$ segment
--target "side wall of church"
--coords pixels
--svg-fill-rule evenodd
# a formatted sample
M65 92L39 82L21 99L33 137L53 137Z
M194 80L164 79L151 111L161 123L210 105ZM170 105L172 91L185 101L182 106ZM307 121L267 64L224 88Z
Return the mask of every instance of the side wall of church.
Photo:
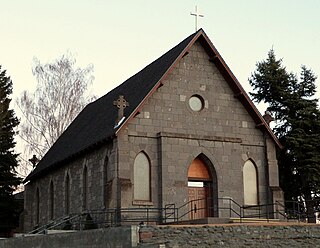
M29 183L25 187L25 231L31 230L37 226L41 226L48 223L53 219L57 219L70 214L78 214L88 209L93 210L100 210L109 207L115 207L115 202L116 196L113 194L115 185L115 155L112 143L94 151L84 155L52 172L48 175ZM53 204L52 206L50 187L51 181L53 184ZM67 193L66 188L66 179L68 174L69 176L69 189ZM87 179L84 184L84 168L87 167ZM67 210L67 194L69 195L69 210ZM39 201L37 202L36 192L39 188ZM37 204L39 204L39 217L37 217ZM106 168L108 169L107 174L104 173Z
M244 204L243 179L242 169L245 162L250 159L257 168L258 194L258 200L261 205L270 202L268 171L266 156L265 138L261 130L257 128L255 123L247 111L235 96L230 87L204 50L200 43L196 42L186 55L180 61L170 73L168 77L162 81L163 85L146 101L140 113L119 133L120 169L120 176L128 182L122 190L122 207L143 206L161 207L171 203L181 206L188 201L188 168L192 161L200 154L205 155L211 162L217 175L218 187L216 191L219 197L230 197L240 204ZM150 201L144 202L135 202L133 194L134 187L133 166L136 156L141 150L149 157L151 168L150 178L152 195ZM197 112L192 110L189 105L189 98L195 95L200 96L203 100L203 109ZM270 176L277 177L277 164L274 160L272 172ZM270 156L274 158L276 150L269 150ZM272 179L273 184L278 184L277 179Z

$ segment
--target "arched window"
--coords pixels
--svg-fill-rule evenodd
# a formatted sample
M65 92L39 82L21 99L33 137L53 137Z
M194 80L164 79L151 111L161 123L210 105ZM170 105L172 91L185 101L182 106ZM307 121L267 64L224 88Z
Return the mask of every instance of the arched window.
M83 210L86 210L88 207L88 203L87 199L88 195L88 175L87 166L85 166L83 170Z
M54 217L54 188L53 181L50 182L49 195L50 199L49 206L49 214L51 221Z
M209 181L211 178L210 172L205 164L201 159L197 158L193 160L189 168L188 173L188 179L192 180L203 181Z
M107 192L108 184L108 164L109 160L107 155L105 158L103 170L103 192L104 206L107 207L107 203L108 197L107 193L108 191Z
M258 203L258 190L257 175L257 171L255 166L251 160L247 160L249 161L246 161L243 167L243 174L244 194L244 205L257 205Z
M136 156L134 163L134 200L143 201L149 201L151 200L150 187L150 163L148 158L145 153L141 152Z
M70 177L68 172L65 179L65 214L69 214L70 212Z
M39 189L37 186L36 191L36 197L35 201L36 205L36 224L39 224L40 220L40 196Z

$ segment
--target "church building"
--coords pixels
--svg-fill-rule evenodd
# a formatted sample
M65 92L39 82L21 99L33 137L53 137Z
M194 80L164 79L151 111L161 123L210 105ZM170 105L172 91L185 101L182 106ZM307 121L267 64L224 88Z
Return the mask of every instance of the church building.
M25 231L29 231L36 227L67 215L89 211L113 209L147 208L158 209L157 215L162 218L163 213L162 209L171 204L179 208L192 202L193 215L188 214L183 218L227 217L222 207L226 199L230 199L242 206L255 206L283 202L282 191L279 186L278 166L276 158L276 148L282 146L269 127L270 116L263 118L204 31L200 29L182 41L166 53L107 94L87 105L58 139L25 180Z

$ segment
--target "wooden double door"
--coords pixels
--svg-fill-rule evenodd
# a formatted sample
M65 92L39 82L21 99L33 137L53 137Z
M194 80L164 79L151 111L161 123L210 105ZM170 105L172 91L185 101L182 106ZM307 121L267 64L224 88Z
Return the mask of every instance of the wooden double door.
M213 196L213 184L211 173L208 167L204 161L200 158L195 158L189 167L188 172L188 184L189 206L189 219L200 219L212 216Z
M188 187L189 199L189 219L200 219L205 218L209 216L209 197L208 199L209 194L208 190L210 190L206 187Z

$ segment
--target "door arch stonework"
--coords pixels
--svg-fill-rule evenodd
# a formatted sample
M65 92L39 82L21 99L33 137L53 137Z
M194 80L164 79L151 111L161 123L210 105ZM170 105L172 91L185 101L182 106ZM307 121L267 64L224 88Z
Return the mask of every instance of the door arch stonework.
M218 216L217 206L218 202L217 178L212 162L203 154L199 154L191 163L188 169L188 186L189 208L190 213L189 216L190 219L199 219L209 217Z

